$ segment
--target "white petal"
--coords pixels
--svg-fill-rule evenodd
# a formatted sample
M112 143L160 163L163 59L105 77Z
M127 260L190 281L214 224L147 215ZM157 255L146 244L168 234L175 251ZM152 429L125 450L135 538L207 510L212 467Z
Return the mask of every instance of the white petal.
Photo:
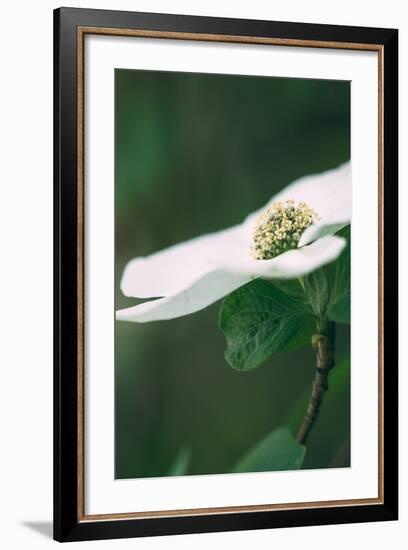
M299 247L306 245L318 239L328 235L333 235L348 224L346 223L327 223L319 222L321 223L314 224L305 230L301 237L299 241Z
M259 260L253 259L249 256L238 258L230 258L228 262L219 266L229 271L245 275L250 278L256 278L256 277L268 279L279 278L295 278L304 275L317 269L322 266L331 262L339 256L346 245L346 240L338 236L326 236L309 245L289 251L274 258L269 260Z
M227 272L222 270L217 269L204 275L189 286L174 295L147 302L128 308L120 310L116 312L116 319L121 320L139 322L145 322L172 319L193 313L205 308L248 282L251 278L244 274Z
M126 296L143 298L150 297L168 296L176 293L187 287L214 269L214 262L218 259L224 257L241 246L245 249L237 254L245 254L247 249L240 236L242 231L241 226L236 226L229 229L196 238L173 246L146 257L137 258L129 262L124 271L121 282L121 290Z
M351 218L351 170L350 163L348 162L335 169L329 171L318 175L306 176L288 186L273 199L278 201L292 199L301 202L305 202L311 207L316 210L321 218L328 222L337 223L342 222L349 223Z
M146 322L172 319L193 313L205 308L250 281L258 277L267 279L280 278L294 278L308 273L332 261L338 257L346 244L345 239L335 236L327 236L305 247L289 251L271 260L254 260L248 254L240 258L231 256L220 266L207 273L181 291L170 296L147 302L128 308L116 311L116 319L125 321Z
M340 228L350 223L351 217L351 170L350 163L348 162L339 167L324 173L300 178L288 186L275 196L261 209L248 216L244 223L247 229L247 236L251 235L259 215L264 211L274 202L292 199L297 202L304 202L318 213L320 221L305 232L299 244L304 245L321 236L334 234ZM315 234L312 227L319 227Z

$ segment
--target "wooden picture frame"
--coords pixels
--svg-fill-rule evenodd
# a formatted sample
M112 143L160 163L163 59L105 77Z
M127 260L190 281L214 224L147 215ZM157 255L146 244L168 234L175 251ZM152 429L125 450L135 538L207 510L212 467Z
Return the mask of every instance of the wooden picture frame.
M384 29L142 13L65 8L54 11L54 247L55 290L54 299L54 538L59 541L66 541L271 528L280 527L393 520L397 519L398 500L397 393L397 159L398 154L397 111L398 32L393 29ZM349 50L372 51L378 56L378 155L379 225L378 229L379 271L378 305L379 311L378 392L378 497L325 502L319 501L264 505L247 505L244 500L239 506L147 512L88 515L85 508L84 432L84 309L86 305L84 294L84 235L87 226L84 207L84 164L87 156L84 152L84 38L92 34L192 41Z

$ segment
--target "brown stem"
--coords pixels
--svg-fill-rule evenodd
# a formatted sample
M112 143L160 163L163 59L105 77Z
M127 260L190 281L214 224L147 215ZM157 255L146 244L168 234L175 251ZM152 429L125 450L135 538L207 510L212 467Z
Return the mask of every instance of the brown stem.
M315 334L312 338L312 345L316 353L317 360L315 377L313 383L312 393L306 414L299 429L297 436L297 441L304 445L313 426L318 416L323 397L328 389L328 379L329 373L335 364L334 357L335 325L333 322L329 322L326 330L322 333Z

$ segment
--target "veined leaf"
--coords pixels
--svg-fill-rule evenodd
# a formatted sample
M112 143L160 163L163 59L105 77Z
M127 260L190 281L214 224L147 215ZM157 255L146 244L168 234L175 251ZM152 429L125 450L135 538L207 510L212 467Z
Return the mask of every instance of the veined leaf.
M305 316L300 329L298 331L287 343L287 344L282 347L281 352L285 352L294 350L302 348L311 345L312 336L316 331L316 321L314 318Z
M240 370L249 370L259 366L270 357L273 353L290 349L292 344L303 344L304 337L310 326L310 312L306 305L299 300L287 295L275 286L264 280L258 279L240 288L225 298L220 311L219 325L227 340L226 360L234 368Z
M331 267L331 287L330 300L328 306L328 313L329 319L341 323L350 323L350 302L351 298L350 293L350 225L340 233L347 239L347 245L341 255Z
M329 287L328 280L325 268L323 267L307 275L301 279L305 295L308 302L316 318L320 319L324 317L327 310L329 299Z
M294 279L274 279L272 284L280 290L285 294L294 299L304 303L306 307L307 298L303 287L300 278Z

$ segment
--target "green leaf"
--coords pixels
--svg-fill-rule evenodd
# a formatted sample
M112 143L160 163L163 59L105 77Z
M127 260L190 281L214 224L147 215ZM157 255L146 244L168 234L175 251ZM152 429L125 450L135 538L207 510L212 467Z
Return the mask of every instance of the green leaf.
M329 284L325 268L321 268L301 278L301 282L308 302L316 318L320 319L324 317L326 313L329 300Z
M188 467L190 462L191 454L190 450L185 448L181 448L176 457L167 474L169 476L178 476L187 474Z
M240 288L225 298L220 310L219 325L227 340L226 360L234 368L240 370L249 370L258 367L274 353L291 349L291 346L302 345L310 326L310 312L303 302L287 295L275 286L265 280L257 279Z
M285 294L299 301L304 303L306 308L307 298L303 287L300 278L294 279L274 279L272 284L275 286Z
M305 316L300 329L298 331L281 349L280 352L286 352L296 350L311 345L312 336L316 331L316 321L311 317Z
M300 469L305 455L305 447L297 442L287 428L279 428L271 433L240 459L233 469L233 472L242 472L279 471Z
M341 323L350 323L350 225L339 233L347 239L347 245L343 252L336 262L331 267L330 271L331 277L331 291L330 300L328 306L328 313L329 319Z

